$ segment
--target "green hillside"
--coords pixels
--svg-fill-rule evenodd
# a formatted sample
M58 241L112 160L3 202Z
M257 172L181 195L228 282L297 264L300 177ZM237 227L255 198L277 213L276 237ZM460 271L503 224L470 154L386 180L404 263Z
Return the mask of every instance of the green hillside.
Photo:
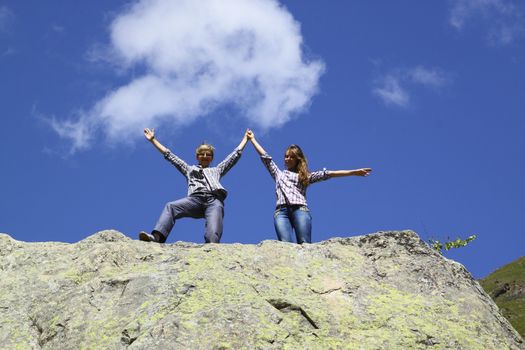
M525 337L525 256L509 264L502 267L483 279L479 281L482 286L485 290L493 299L502 311L503 314L520 334L523 337Z

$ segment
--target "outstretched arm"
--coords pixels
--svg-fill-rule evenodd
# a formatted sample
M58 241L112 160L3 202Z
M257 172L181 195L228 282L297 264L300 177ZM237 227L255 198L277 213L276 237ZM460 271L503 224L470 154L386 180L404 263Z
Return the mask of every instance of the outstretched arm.
M151 142L155 147L157 150L163 154L165 154L167 152L167 148L162 145L155 137L155 133L154 129L145 128L144 130L144 134L147 140Z
M247 129L240 143L237 148L238 149L243 150L248 140L248 132L251 130Z
M154 129L144 128L144 134L147 140L151 142L159 152L163 154L165 159L172 163L185 177L189 168L188 164L170 151L157 140L154 135Z
M247 129L240 143L235 150L231 153L221 162L217 165L217 169L218 169L221 176L225 175L237 162L241 156L243 150L248 140L248 130L250 129Z
M259 155L263 155L267 153L266 152L262 146L258 143L253 132L249 129L248 129L247 133L246 133L249 140L251 141Z
M249 129L248 128L247 135L248 139L251 141L254 146L254 147L260 156L263 163L268 170L271 176L275 179L277 179L278 174L280 173L280 169L277 166L273 160L271 156L269 156L262 146L259 144L255 138L254 133Z
M360 168L362 169L347 170L343 170L327 171L328 176L331 177L335 177L356 176L367 176L371 173L372 169L370 168Z

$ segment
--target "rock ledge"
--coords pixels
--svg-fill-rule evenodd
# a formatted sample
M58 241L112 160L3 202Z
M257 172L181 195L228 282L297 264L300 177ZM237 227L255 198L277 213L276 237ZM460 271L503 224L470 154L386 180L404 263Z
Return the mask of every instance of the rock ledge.
M390 231L348 238L336 238L310 245L298 245L266 240L257 245L176 243L163 245L132 240L117 231L105 230L74 244L50 242L38 243L20 242L0 233L0 343L4 349L482 349L525 349L521 337L500 314L497 307L462 265L444 258L432 250L413 231Z

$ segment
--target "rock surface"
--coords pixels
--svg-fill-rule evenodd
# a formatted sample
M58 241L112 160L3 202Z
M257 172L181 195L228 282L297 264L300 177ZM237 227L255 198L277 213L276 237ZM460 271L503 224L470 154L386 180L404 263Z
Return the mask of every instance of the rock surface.
M299 245L267 240L257 245L179 243L162 245L131 240L117 231L101 231L75 244L59 243L24 243L0 233L0 343L2 349L485 349L525 349L521 337L500 314L498 308L462 265L444 258L432 250L412 231L385 232L349 238L337 238L310 245Z

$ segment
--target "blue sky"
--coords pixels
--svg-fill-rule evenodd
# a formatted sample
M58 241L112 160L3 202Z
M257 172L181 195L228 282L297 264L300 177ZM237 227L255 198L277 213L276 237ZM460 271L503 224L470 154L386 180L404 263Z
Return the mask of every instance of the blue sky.
M216 146L216 164L238 144L246 128L252 128L260 142L281 166L285 148L292 143L300 144L308 157L310 170L370 167L375 170L369 178L349 177L313 184L307 194L313 217L313 241L360 235L379 231L413 229L425 240L478 234L478 238L467 247L444 254L463 264L478 278L523 255L525 194L524 176L525 122L525 4L506 0L404 1L272 1L268 0L146 1L0 1L0 84L2 132L0 155L1 167L0 230L18 240L76 242L102 229L116 229L135 239L139 231L151 229L166 202L186 196L185 179L142 137L143 127L154 127L161 142L188 162L193 162L195 147L205 140ZM226 203L223 242L255 243L275 237L272 218L275 198L273 182L250 143L238 164L222 180L229 193ZM203 242L204 220L185 219L178 221L167 242L179 241Z

